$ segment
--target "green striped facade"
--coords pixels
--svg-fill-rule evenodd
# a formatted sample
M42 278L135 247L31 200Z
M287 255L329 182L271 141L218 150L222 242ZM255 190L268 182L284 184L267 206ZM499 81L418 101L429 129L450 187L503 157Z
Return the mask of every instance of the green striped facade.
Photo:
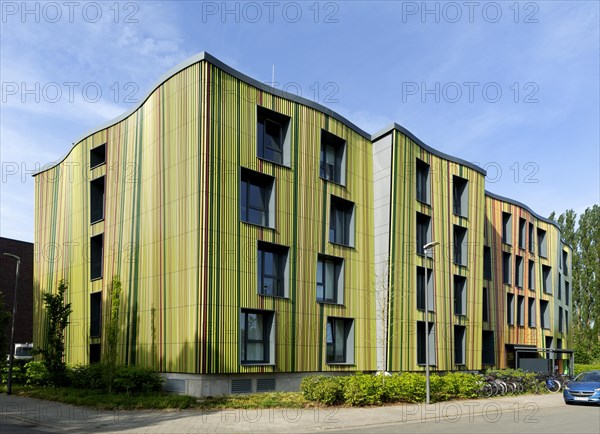
M503 247L488 236L496 230L498 210L515 205L492 199L485 191L485 172L476 166L434 151L400 127L372 137L329 109L258 83L204 53L169 72L138 107L110 124L80 139L63 160L35 174L34 342L42 342L45 322L41 294L56 290L59 280L68 280L67 298L73 309L66 337L66 363L89 363L91 345L105 349L112 280L117 275L122 284L119 356L124 363L148 366L167 373L224 374L423 370L417 362L416 324L425 317L416 305L416 266L434 268L434 310L429 319L436 324L436 370L481 369L481 332L487 326L521 342L522 336L505 326L501 292L511 290L483 279L483 245L491 243L495 258ZM273 313L274 356L272 363L241 364L240 315L244 308ZM240 207L241 173L247 169L273 178L274 225L267 227L243 222ZM273 243L287 248L286 296L282 297L259 295L257 288L257 251L259 242ZM257 112L261 107L289 117L287 159L279 165L257 155ZM343 259L343 299L336 304L317 301L317 264L319 255ZM344 318L353 322L352 364L327 363L327 318ZM321 139L324 130L345 141L344 183L329 182L320 176ZM343 246L329 241L332 196L353 203L352 246ZM431 217L431 238L439 242L432 260L416 253L416 212ZM548 259L536 257L536 266L547 260L558 271L559 249L567 249L554 225L516 208L548 231ZM430 204L417 201L415 163L418 158L430 166ZM452 212L452 176L468 180L466 218ZM91 183L104 177L103 219L91 224ZM454 275L466 277L466 315L454 316L452 288ZM467 264L452 263L454 226L467 229ZM453 363L453 325L466 326L466 360L460 365ZM90 337L91 294L101 294L102 334ZM91 278L92 240L102 234L101 278ZM486 284L495 292L490 323L482 323L482 290ZM90 152L105 145L106 163L92 168ZM504 341L497 341L497 365L502 366ZM538 341L555 330L536 330ZM551 296L540 294L538 298L548 297L557 313L559 305ZM564 335L565 348L571 343Z

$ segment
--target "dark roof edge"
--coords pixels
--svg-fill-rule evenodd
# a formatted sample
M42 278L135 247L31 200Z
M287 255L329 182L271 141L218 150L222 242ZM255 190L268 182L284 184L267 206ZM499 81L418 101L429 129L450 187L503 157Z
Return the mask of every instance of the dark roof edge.
M491 192L485 189L485 195L490 197L494 199L509 203L520 207L528 211L535 217L540 220L544 222L552 225L556 227L561 235L562 235L560 226L554 221L548 218L543 217L537 213L533 211L530 207L520 202L513 199L502 196ZM561 242L566 245L573 250L573 247L561 237Z
M446 160L451 161L470 168L486 176L486 170L470 162L450 155L437 150L431 147L418 138L418 137L404 127L396 123L392 123L385 128L376 133L371 136L371 141L375 141L394 130L398 130L403 134L407 136L418 145L427 151Z
M207 52L204 51L187 59L170 69L157 80L140 102L133 107L117 117L87 132L74 141L68 152L61 158L53 162L46 164L33 174L33 177L51 168L56 166L66 159L76 145L96 133L112 126L124 120L140 109L156 90L169 79L178 73L195 64L205 60L215 66L232 76L262 90L287 99L294 102L313 108L343 123L350 128L363 137L370 140L372 136L341 115L322 105L303 97L281 90L272 87L246 75L227 65Z

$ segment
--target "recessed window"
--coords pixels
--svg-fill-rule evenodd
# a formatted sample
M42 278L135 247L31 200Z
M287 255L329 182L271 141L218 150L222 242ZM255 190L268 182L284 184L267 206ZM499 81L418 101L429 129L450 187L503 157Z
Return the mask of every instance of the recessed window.
M329 241L332 243L350 246L354 246L354 204L351 202L331 195L331 203Z
M562 278L560 274L558 274L557 279L557 296L558 300L561 300L562 298Z
M94 343L89 345L89 358L90 364L97 363L101 361L101 344L99 343Z
M324 255L319 255L317 265L317 283L316 292L317 301L320 302L343 304L343 285L344 279L343 277L344 263L343 259Z
M466 295L467 291L466 286L466 278L455 274L453 279L454 287L453 297L454 305L454 315L466 315Z
M90 294L90 337L101 337L101 326L102 304L102 292L97 292Z
M552 271L551 267L546 265L542 265L542 282L543 288L542 288L544 293L551 294L552 292Z
M106 143L96 147L90 150L90 167L91 169L106 163Z
M547 257L547 250L546 235L546 231L542 229L538 228L537 230L538 246L538 254L543 257Z
M288 247L260 241L258 243L257 258L258 294L268 296L287 297L288 293L287 277L288 273Z
M241 171L240 196L240 210L241 220L248 223L268 227L274 227L274 195L274 178L257 172L242 168Z
M482 333L482 365L495 365L495 348L494 331L487 331L483 330Z
M549 302L545 300L540 300L540 313L541 327L544 329L550 329L550 315Z
M105 188L105 177L100 177L90 182L90 217L91 223L95 223L104 219Z
M491 251L490 247L484 246L483 254L484 268L484 279L489 280L493 279L492 278L492 268Z
M525 297L518 294L517 299L517 325L520 326L524 326L525 304Z
M467 248L468 244L467 239L467 229L460 226L454 225L453 230L453 238L454 244L453 242L454 263L458 265L467 266Z
M240 316L240 359L242 364L274 364L274 312L261 310L242 309Z
M90 238L90 276L91 280L103 278L103 234L100 234Z
M512 244L512 214L504 212L502 214L502 242L508 244Z
M528 288L531 290L535 290L535 263L533 260L529 260L528 265L529 263L528 270Z
M417 321L417 365L426 365L426 348L425 348L427 341L429 344L429 365L436 365L436 357L435 334L435 325L431 322L428 323L428 333L425 332L425 321Z
M468 180L457 176L453 176L453 210L454 214L464 217L468 217Z
M570 302L570 286L569 282L565 281L565 304L568 306Z
M466 338L466 326L456 325L454 327L454 359L455 365L465 365L466 356L466 344L465 346Z
M553 338L550 336L545 336L545 347L549 349L552 348L553 348Z
M483 288L482 301L482 321L485 322L489 322L489 292L488 288Z
M431 218L428 216L417 212L416 225L416 248L417 254L421 255L425 255L424 248L425 245L431 242Z
M565 321L564 325L565 329L565 333L568 333L569 331L569 315L567 310L566 309L564 313L565 317Z
M416 197L418 201L428 204L430 203L430 165L419 159L416 159Z
M289 136L288 132L289 130L290 118L284 115L268 109L258 106L257 109L257 157L282 165L290 165Z
M328 317L326 325L326 363L331 364L354 364L354 323L353 319Z
M417 266L417 281L416 279L417 287L417 309L425 311L425 268ZM427 283L428 309L430 312L434 312L434 307L433 274L433 269L427 269Z
M507 323L507 324L512 325L514 325L514 294L508 293L507 292L506 301Z
M523 288L523 280L524 270L523 261L523 257L518 255L515 255L515 286Z
M534 227L533 223L529 223L529 252L534 253L534 242L535 244L534 237Z
M518 245L519 243L519 248L524 249L525 249L526 243L526 220L520 217L519 222L519 240Z
M511 254L507 252L503 252L502 254L503 262L502 266L503 278L503 282L504 284L508 284L510 285L512 283L511 278L512 273L511 268Z
M346 141L343 139L329 132L322 130L321 135L320 168L320 178L340 184L345 184L345 172L344 168L345 164Z
M568 276L569 272L568 271L568 252L563 250L562 253L562 264L563 274L566 276Z
M528 298L528 326L532 328L536 327L536 299L534 298Z
M558 329L559 333L563 333L564 332L563 327L563 308L561 307L560 306L558 312L559 320Z

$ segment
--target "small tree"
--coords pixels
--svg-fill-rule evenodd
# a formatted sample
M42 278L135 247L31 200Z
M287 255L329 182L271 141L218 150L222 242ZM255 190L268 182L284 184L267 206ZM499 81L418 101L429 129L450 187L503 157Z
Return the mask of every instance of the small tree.
M66 365L63 359L64 355L64 347L65 329L69 323L68 319L72 311L71 307L71 303L65 303L64 296L69 284L64 280L60 280L56 295L50 292L43 294L43 301L46 311L47 326L45 333L45 347L36 349L43 357L45 366L50 376L50 381L55 385L62 385L66 380Z
M112 390L112 386L116 371L116 364L118 355L117 351L119 336L119 323L120 303L122 288L120 280L118 276L114 276L112 284L111 297L111 307L110 318L108 323L107 338L106 362L109 390L110 392Z

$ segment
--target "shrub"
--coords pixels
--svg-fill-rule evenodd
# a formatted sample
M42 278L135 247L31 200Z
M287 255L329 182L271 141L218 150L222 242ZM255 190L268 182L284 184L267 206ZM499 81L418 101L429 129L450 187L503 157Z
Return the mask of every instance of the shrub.
M600 370L600 363L598 364L585 364L575 363L574 366L574 375L578 375L582 372L592 370Z
M473 374L461 372L453 372L442 375L435 374L431 376L431 391L432 401L438 402L453 399L468 399L477 397L480 388L479 377Z
M354 406L374 405L382 403L384 395L383 376L366 375L360 372L355 375L346 377L344 383L344 390L343 394L345 403Z
M382 383L384 391L383 396L383 400L387 402L420 402L424 400L426 396L426 380L425 376L419 373L403 372L404 373L394 374L385 378Z
M106 366L102 363L94 363L87 365L76 365L69 368L68 372L69 382L72 387L86 389L104 389L108 388L108 384L106 372Z
M301 383L301 390L305 399L328 405L333 405L343 402L344 396L344 389L343 387L344 377L315 376L304 378Z
M148 368L133 366L122 366L117 368L114 379L114 390L119 391L126 392L128 395L132 393L146 393L160 390L162 383L162 377L156 372Z
M27 385L38 386L45 386L50 384L51 380L50 375L44 363L40 361L29 361L25 366L25 376Z

